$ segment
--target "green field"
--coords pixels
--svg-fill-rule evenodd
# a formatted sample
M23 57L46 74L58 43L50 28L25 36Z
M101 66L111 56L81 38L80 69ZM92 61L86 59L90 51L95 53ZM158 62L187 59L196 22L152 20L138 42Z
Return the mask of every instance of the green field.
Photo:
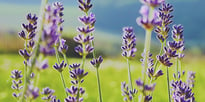
M127 68L126 61L122 58L115 59L111 59L105 58L100 69L100 75L102 90L103 102L123 102L123 98L121 95L121 81L127 81ZM11 82L12 80L10 77L12 69L16 69L23 70L24 66L23 65L23 58L18 55L6 54L8 55L0 55L0 92L0 102L15 102L15 100L12 96ZM203 102L204 100L205 82L205 78L204 57L199 58L197 57L185 57L185 60L183 66L186 71L192 70L196 72L196 82L194 90L195 96L197 102ZM59 73L51 67L56 61L55 57L50 57L49 60L50 68L40 73L40 80L39 84L40 90L47 86L55 90L55 95L63 101L65 97L63 86L61 82ZM85 70L89 72L88 76L85 79L83 86L86 90L86 94L84 96L85 102L98 102L98 94L95 70L90 64L87 59L86 69ZM156 88L154 92L153 102L167 102L167 95L166 76L164 75L158 79L156 83L157 83ZM141 63L137 60L133 60L131 63L132 74L133 80L140 78L141 74ZM67 87L70 87L70 80L68 70L67 68L63 73L66 81ZM79 59L69 59L70 63L79 63L82 61ZM41 102L41 98L38 98L36 102ZM170 71L173 72L175 68L170 68ZM170 75L171 79L172 77L171 73ZM135 88L137 86L134 84Z

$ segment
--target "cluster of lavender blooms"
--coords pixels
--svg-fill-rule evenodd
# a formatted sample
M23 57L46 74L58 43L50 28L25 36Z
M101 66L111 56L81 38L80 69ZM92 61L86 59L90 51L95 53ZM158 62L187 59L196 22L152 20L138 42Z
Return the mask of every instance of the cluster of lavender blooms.
M12 73L11 78L13 79L12 82L12 86L11 86L13 90L17 91L15 92L13 92L13 95L16 99L17 97L17 101L19 97L20 99L20 97L22 93L23 92L20 92L23 87L22 85L21 87L22 81L23 80L21 80L23 76L21 73L22 73L22 71L14 70L10 73Z
M122 96L125 98L123 100L126 102L128 102L134 100L133 97L134 99L135 94L137 94L137 90L136 89L130 90L127 84L125 83L127 82L122 82L121 85Z
M48 68L48 60L46 59L42 60L42 57L56 55L57 63L52 67L60 73L60 75L66 95L64 102L83 102L84 100L83 96L85 93L85 88L81 87L84 82L84 78L89 74L84 70L86 56L90 53L93 53L93 59L89 62L95 67L99 94L99 101L102 102L102 98L101 91L99 74L98 70L103 60L102 56L96 57L94 49L94 38L93 33L95 29L94 24L95 26L96 19L93 13L89 12L92 6L91 0L78 0L80 10L86 14L78 18L83 25L84 26L76 28L79 34L73 38L79 45L74 50L82 56L82 64L73 64L69 65L66 55L68 49L68 45L66 45L66 40L62 39L63 25L62 27L63 19L63 13L64 7L60 2L56 2L51 5L47 4L47 0L44 1L46 5L43 10L45 10L43 15L41 15L43 20L38 23L42 23L42 27L39 32L38 39L36 36L37 24L38 17L29 13L27 16L28 24L22 24L23 30L18 34L25 42L24 49L19 51L19 54L24 57L25 73L23 82L22 79L21 71L16 70L12 71L12 87L14 90L13 96L19 101L23 102L24 100L29 101L35 100L42 94L42 100L49 102L61 102L54 94L54 90L48 87L44 88L40 95L38 84L38 80L34 80L33 66L37 67L38 75L40 70ZM191 90L194 88L195 76L195 72L189 72L187 82L183 82L181 78L181 72L183 76L185 73L178 70L179 66L178 65L184 56L183 51L185 50L183 32L183 26L179 25L173 25L172 36L173 42L167 41L169 35L170 27L169 27L172 22L173 15L170 14L173 10L172 5L165 3L165 0L140 0L143 5L140 10L141 17L138 17L136 21L138 25L145 29L146 34L145 41L145 46L141 61L143 66L142 73L142 77L135 81L136 88L133 87L132 82L130 66L130 60L134 58L137 50L136 45L136 38L133 27L123 27L123 42L121 47L122 51L122 55L127 60L128 68L128 85L126 82L122 82L121 87L122 94L125 102L134 102L136 94L139 92L138 98L140 102L150 102L153 98L153 92L157 84L153 82L165 73L162 72L161 65L167 67L167 82L169 101L174 100L174 102L195 102L194 94ZM157 38L161 44L161 49L156 61L155 62L150 51L151 36L153 29L157 34ZM70 88L67 88L62 73L68 65L69 71L69 75L72 79ZM169 77L169 73L168 69L171 68L176 63L176 73L174 75L175 80L171 82L172 89L170 88ZM59 51L63 54L64 60L60 61ZM158 10L156 9L159 5L163 6ZM176 60L174 64L171 59ZM162 64L158 67L158 63ZM24 82L24 86L20 85ZM24 91L20 91L23 87Z
M45 16L45 24L43 26L42 40L42 43L40 47L40 52L44 54L45 56L50 55L54 55L55 53L55 48L53 47L57 46L57 47L59 46L59 42L61 41L61 42L65 42L64 40L62 41L61 40L63 39L60 39L61 33L62 35L63 27L62 29L62 24L64 21L62 17L63 16L63 12L64 8L62 4L60 2L56 2L51 5L47 5L45 9L46 9ZM63 49L65 47L62 47L64 43L60 45ZM67 48L65 46L66 50Z
M24 60L24 64L28 65L28 62L32 54L33 49L35 44L34 37L36 36L37 22L38 17L36 17L35 13L32 17L32 15L33 14L29 13L26 18L27 18L28 24L23 23L22 26L22 28L25 30L22 30L19 34L20 38L21 38L25 41L24 50L19 50L19 54L24 57L25 61Z
M84 81L84 79L83 78L88 75L88 72L85 72L84 69L78 67L80 67L80 64L72 64L71 66L70 64L70 68L72 69L70 72L70 77L72 78L71 83L73 84L70 88L70 89L68 88L66 89L67 91L70 95L65 98L65 102L83 102L83 100L82 96L85 92L85 90L81 87L80 86Z
M94 29L95 29L94 26L96 21L95 17L96 16L92 13L89 14L89 10L91 9L92 5L91 3L90 5L91 0L78 0L79 4L79 8L86 14L81 17L79 17L79 21L82 23L83 23L84 26L76 28L79 33L76 37L72 38L75 39L73 40L80 44L76 48L75 46L75 51L85 58L88 54L93 52L94 48L92 47L91 42L92 42L94 38L91 33L93 33Z
M139 95L139 101L148 102L152 101L152 96L151 96L154 90L156 83L152 83L159 78L158 77L163 75L164 73L161 68L163 67L167 67L167 79L169 102L171 102L171 95L170 95L172 92L173 96L172 99L176 102L194 102L194 94L190 91L193 91L191 89L194 84L195 73L191 72L190 73L186 83L181 80L181 73L184 75L184 71L183 73L181 67L179 72L179 67L178 63L182 62L177 60L181 60L184 56L183 52L185 48L184 47L183 26L179 25L173 25L172 36L173 41L168 41L167 43L168 36L169 38L170 25L173 21L172 20L173 16L171 13L173 10L173 6L165 3L165 0L139 0L145 5L143 5L140 10L140 14L143 16L137 18L137 21L136 19L138 25L145 29L146 34L145 41L145 46L144 51L142 54L143 59L141 59L142 65L143 66L142 73L142 79L136 80L136 84L141 95ZM123 51L122 56L123 56L127 58L134 57L135 49L135 36L127 34L128 35L123 35L123 45L121 48ZM157 33L156 38L160 41L161 45L161 49L159 53L156 57L157 60L155 62L152 58L151 59L152 55L150 52L151 35L153 30ZM124 97L124 101L127 102L132 102L133 100L132 90L128 88L128 87L124 81L122 84L122 92ZM169 79L169 73L168 68L172 67L173 64L176 64L176 73L174 73L174 74L176 81L172 81L172 91L170 86ZM147 80L146 76L148 76L150 80L151 84L149 85L147 84ZM134 30L133 29L125 28L130 30L124 30L130 33ZM176 60L176 63L174 63L170 60L172 59ZM156 8L160 5L163 6L157 10ZM158 66L158 64L159 63L162 65ZM125 39L127 38L128 40Z

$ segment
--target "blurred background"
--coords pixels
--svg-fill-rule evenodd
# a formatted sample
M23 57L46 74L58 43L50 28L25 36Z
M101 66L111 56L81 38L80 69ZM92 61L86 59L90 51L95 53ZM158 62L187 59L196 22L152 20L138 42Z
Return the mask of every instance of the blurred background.
M96 24L95 37L96 48L100 54L102 54L105 56L113 56L111 57L119 56L121 51L120 48L121 45L122 27L127 26L133 26L137 37L137 47L140 52L143 48L144 38L144 30L136 24L136 19L139 15L139 9L141 5L138 0L92 0L93 5L92 12L95 13L97 21ZM41 1L39 0L0 0L0 53L17 53L18 49L22 48L23 44L22 40L18 38L18 34L21 30L21 25L25 20L25 15L30 12L38 15ZM173 24L182 24L184 27L184 32L186 48L186 53L197 55L205 54L205 46L204 42L205 38L205 31L204 27L205 21L205 0L167 0L174 6L173 19ZM82 14L77 6L78 4L76 0L58 0L63 3L65 7L64 14L65 23L64 24L64 33L63 35L65 39L69 39L70 43L69 45L72 50L74 43L71 38L77 34L76 28L81 25L78 21L77 17L81 16ZM157 48L158 48L160 44L156 38L156 34L154 32L152 35L153 39L152 52L155 53ZM69 56L76 56L75 51L71 51ZM49 0L49 2L54 2L54 0Z
M137 48L136 59L131 62L131 64L134 80L140 78L141 68L141 64L139 60L144 47L144 31L136 22L136 18L139 17L139 10L142 4L137 0L92 0L93 7L91 11L95 14L97 20L95 27L96 29L94 33L95 39L95 46L98 55L102 55L105 59L104 64L103 62L101 73L102 77L102 87L104 99L105 102L122 102L120 87L120 83L127 80L127 67L126 62L121 56L122 28L126 26L133 26L137 39ZM0 101L5 102L14 102L14 98L11 98L12 90L10 89L11 83L10 72L14 69L23 70L23 58L18 55L18 50L23 48L23 41L18 36L18 32L20 32L22 23L26 22L26 16L28 13L39 14L41 0L0 0L0 78L2 78L0 81ZM205 79L205 71L203 63L205 62L205 31L204 27L205 21L205 0L165 0L174 6L173 16L174 14L173 24L182 24L184 28L185 45L186 49L185 51L186 55L182 65L186 71L191 69L197 73L196 81L197 83L194 90L197 101L202 102L204 101ZM73 37L79 33L76 30L77 27L83 25L78 21L78 17L83 15L81 11L79 10L77 0L57 0L64 4L64 16L65 22L63 23L64 27L63 38L66 39L69 46L68 55L69 57L80 57L74 52L73 48L77 45L73 40ZM58 79L58 73L52 68L52 69L41 73L43 78L40 79L41 87L49 86L54 89L59 89L55 91L61 99L65 98L62 94L63 88L58 86L62 86ZM89 96L86 94L84 99L88 102L96 102L97 92L92 90L97 90L96 83L95 71L89 63L87 63L89 74L88 78L85 80L90 83L86 83ZM165 96L166 92L161 90L167 84L164 84L166 77L162 77L162 79L158 82L160 85L156 87L156 90L160 90L155 93L156 97L153 102L166 102L167 100ZM152 40L151 52L155 55L159 52L160 42L156 39L156 35L153 31ZM55 58L51 56L49 63L52 66L55 62ZM73 58L70 63L80 62L82 60ZM69 75L65 73L65 78L69 80ZM50 4L56 0L49 0ZM55 84L51 83L51 80L57 83ZM66 81L68 86L69 82L70 81Z

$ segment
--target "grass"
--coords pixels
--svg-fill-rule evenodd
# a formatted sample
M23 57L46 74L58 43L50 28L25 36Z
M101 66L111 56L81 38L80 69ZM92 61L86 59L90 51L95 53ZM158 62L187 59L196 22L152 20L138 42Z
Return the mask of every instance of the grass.
M123 102L123 98L121 95L121 82L124 81L128 82L127 73L127 69L126 60L118 58L120 59L105 59L100 69L100 75L102 90L103 102ZM6 54L0 56L0 93L0 102L13 102L16 100L12 96L11 82L12 80L10 77L12 69L16 69L23 70L24 66L23 65L23 58L18 55ZM205 72L204 63L204 57L199 58L191 57L187 57L184 62L184 67L185 71L192 70L196 72L196 82L194 90L196 101L203 102L204 98L203 94L205 89L204 84L205 86L205 74L202 73ZM61 82L59 73L51 67L53 66L56 60L55 57L49 57L50 62L49 60L50 68L40 73L40 81L39 83L40 91L47 86L55 90L55 95L63 101L65 97L63 86ZM86 90L86 94L84 96L86 102L98 102L98 94L96 77L95 70L89 63L89 60L86 60L87 64L86 65L85 70L89 72L88 76L85 79L83 86ZM157 80L156 90L155 88L153 102L167 102L168 98L167 95L166 76L164 75ZM133 80L133 84L136 89L135 80L141 77L141 63L137 60L133 60L135 61L131 61L131 68ZM69 76L68 69L63 72L67 87L71 86ZM79 59L75 59L71 58L73 59L69 59L70 63L79 63L82 61ZM34 102L41 102L40 97ZM170 72L172 73L174 68L170 68ZM171 79L172 77L171 73L170 75Z

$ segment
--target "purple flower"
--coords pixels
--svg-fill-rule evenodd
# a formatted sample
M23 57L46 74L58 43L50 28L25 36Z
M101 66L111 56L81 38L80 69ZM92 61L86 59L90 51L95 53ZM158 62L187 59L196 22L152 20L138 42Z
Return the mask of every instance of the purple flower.
M77 29L80 33L85 34L86 34L90 33L94 31L94 28L93 28L89 26L84 26L86 27L78 27Z
M168 44L167 44L170 49L173 50L178 50L184 46L184 42L180 41L179 42L173 41L172 42L168 42Z
M68 49L68 44L67 46L65 42L67 41L63 39L61 39L61 45L59 47L59 51L64 54L66 53Z
M19 50L19 54L24 57L25 60L29 60L30 56L29 52L25 49L23 50Z
M80 34L73 38L74 40L75 41L82 44L83 43L87 44L91 42L94 38L94 37L89 35L85 36L81 34Z
M51 102L62 102L58 99L56 99L56 96L53 96Z
M197 73L190 71L189 70L187 79L187 83L191 89L192 87L193 89L194 85L196 76L194 75Z
M138 50L135 48L136 44L136 39L135 35L133 31L133 28L131 27L124 27L123 30L123 38L122 36L123 42L121 48L123 50L122 55L123 56L129 59L130 58L135 57L135 52Z
M89 72L85 72L84 69L78 68L76 68L71 71L70 72L70 77L74 79L76 81L72 81L73 84L75 84L79 83L79 80L81 84L84 80L83 79L88 73Z
M173 9L172 5L163 3L161 8L159 8L159 13L158 15L161 20L161 24L156 27L155 31L157 34L158 41L159 39L162 44L168 37L168 34L170 30L170 27L169 26L172 22L173 15L169 14L173 11Z
M176 41L183 41L184 37L183 39L183 26L181 25L173 25L172 38Z
M140 0L142 4L143 3L147 5L152 7L156 7L160 5L160 4L164 2L164 0Z
M167 55L163 54L165 55L159 56L161 55L157 55L157 60L163 64L164 65L168 67L172 67L170 66L174 64L172 62L171 64L169 57L168 59Z
M39 95L39 90L36 86L35 89L33 85L29 85L26 93L27 97L32 99L36 99Z
M180 80L178 81L173 81L171 85L172 85L172 97L174 101L175 102L195 102L195 100L194 93L192 93L192 89L185 83Z
M21 79L23 75L21 75L22 71L14 70L10 73L12 73L11 78L12 78L16 80L20 79L20 77Z
M173 40L177 43L180 48L178 50L177 48L178 54L178 58L181 59L184 57L183 51L185 50L184 43L183 28L183 26L181 25L173 25L172 36Z
M130 90L129 89L127 84L125 83L127 82L122 82L121 85L122 96L124 96L124 100L125 102L130 101L132 101L135 95L136 93L137 95L137 90L136 89Z
M145 101L143 102L150 102L152 100L152 96L148 95L149 96L145 96Z
M34 13L33 17L31 13L30 12L27 16L27 20L30 21L28 22L34 25L38 24L37 23L37 20L38 18Z
M90 4L91 0L78 0L79 4L79 8L84 12L87 13L90 9L92 6L92 4Z
M95 68L99 68L100 64L104 61L103 60L102 56L97 57L99 58L94 59L91 61L90 62Z
M45 96L41 98L44 100L50 101L53 97L53 93L56 92L48 87L42 89L44 90L40 93Z
M79 21L83 23L85 24L83 25L91 25L93 27L96 21L95 15L92 13L91 13L87 16L85 16L79 17Z
M140 14L143 16L137 18L137 20L136 20L138 25L143 27L145 29L153 29L154 27L154 26L162 24L161 23L161 22L158 17L158 11L154 10L153 13L154 11L153 16L153 17L151 20L149 17L150 8L146 5L143 5L140 10Z
M83 53L83 49L81 45L80 45L76 47L75 46L75 51L81 55L85 54L86 55L92 52L93 52L94 48L92 47L88 44L86 45L85 46L85 51Z
M167 57L169 58L173 57L177 57L179 55L175 54L178 52L175 50L173 50L169 48L165 47L164 46L164 51Z
M63 67L64 69L67 65L66 62L65 64L63 60L58 66L57 62L55 65L52 66L58 71L61 72L63 71Z
M16 98L19 98L20 97L22 93L18 91L20 91L23 87L24 86L21 86L22 82L21 78L23 77L22 73L23 72L18 70L14 70L10 73L12 74L11 77L11 78L15 80L12 80L12 84L11 88L17 91L15 92L13 92L12 96Z
M46 69L49 67L48 62L48 60L46 59L40 62L36 61L36 67L37 67L39 71Z
M63 101L66 102L83 102L83 98L79 98L79 100L77 97L73 97L69 96Z
M46 9L45 15L45 19L44 17L46 23L43 26L42 40L43 44L40 45L40 50L41 48L40 52L44 54L45 54L45 56L49 55L53 55L55 54L54 51L54 46L58 46L60 42L61 38L60 40L59 37L62 33L63 27L62 29L62 24L64 21L62 17L63 15L63 10L64 10L63 6L60 2L56 2L51 5L47 5L45 9ZM61 46L61 48L66 49L67 47L68 46L65 45Z
M75 69L80 67L80 64L74 63L76 64L69 65L69 67Z

